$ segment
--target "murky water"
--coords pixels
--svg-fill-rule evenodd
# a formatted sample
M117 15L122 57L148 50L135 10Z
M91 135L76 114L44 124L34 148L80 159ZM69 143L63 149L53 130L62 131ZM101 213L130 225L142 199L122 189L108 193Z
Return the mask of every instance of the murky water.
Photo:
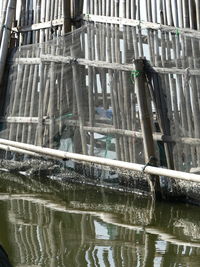
M0 242L7 251L14 266L22 267L29 266L55 267L72 266L125 266L147 267L154 266L187 266L192 267L200 266L200 208L183 204L157 203L155 207L147 198L126 193L121 193L103 189L81 185L66 184L42 178L35 180L26 177L13 175L6 173L0 173Z

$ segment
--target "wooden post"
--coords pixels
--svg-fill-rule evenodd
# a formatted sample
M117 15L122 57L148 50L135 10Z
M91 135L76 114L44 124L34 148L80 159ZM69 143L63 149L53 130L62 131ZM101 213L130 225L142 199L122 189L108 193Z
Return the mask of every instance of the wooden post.
M64 18L63 29L63 34L65 34L71 31L71 0L63 0L63 14Z
M148 108L148 104L146 98L146 91L145 93L146 88L145 84L144 67L144 61L143 59L139 59L134 61L135 67L135 72L137 77L135 77L135 81L136 93L138 102L140 117L141 127L143 135L144 148L145 160L146 163L149 162L149 158L152 156L155 156L154 144L153 141L152 130L151 121Z
M16 5L16 0L9 0L9 1L6 14L5 25L3 32L3 34L0 49L0 84L1 84L4 72L8 48L9 45L10 31L14 17L15 13Z
M134 61L135 69L135 87L137 98L139 109L140 120L142 133L143 137L144 151L146 165L150 162L152 158L155 158L155 153L153 137L152 129L151 120L148 107L146 91L146 87L145 80L146 80L144 72L144 59L138 59ZM161 195L161 191L160 186L159 177L153 176L151 176L150 186L154 187L150 189L155 191L155 195L156 197L160 197Z

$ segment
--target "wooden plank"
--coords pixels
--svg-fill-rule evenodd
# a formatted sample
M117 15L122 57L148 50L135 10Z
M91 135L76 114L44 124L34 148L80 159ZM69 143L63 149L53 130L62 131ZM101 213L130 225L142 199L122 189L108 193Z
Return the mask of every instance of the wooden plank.
M6 118L1 117L0 120L0 122L13 123L36 123L37 125L38 121L38 117L4 117ZM47 121L45 116L44 118L43 116L43 120Z
M143 137L144 146L145 158L145 163L149 162L150 158L151 157L155 157L155 153L153 140L152 133L152 128L149 110L148 107L145 82L146 80L144 74L144 61L143 59L139 59L134 61L135 66L135 70L138 74L135 78L135 83L137 99L139 108L140 120Z
M108 134L125 135L129 137L140 138L142 138L142 133L137 131L122 129L115 128L111 126L103 124L97 123L96 122L94 127L90 126L90 122L85 122L84 130L88 132L93 132L107 135ZM200 139L197 138L185 137L176 138L158 133L153 133L153 139L156 141L171 142L182 143L190 145L199 146L200 144ZM0 122L3 123L13 123L32 124L38 124L38 117L0 117ZM79 126L79 122L76 120L71 120L65 119L65 124L68 126ZM43 116L43 122L45 125L49 125L49 119L45 116Z
M31 31L37 31L42 29L46 29L54 27L63 25L64 21L64 20L62 17L61 19L57 19L50 21L39 23L34 24L27 26L22 26L17 28L15 27L12 28L13 31L23 33Z

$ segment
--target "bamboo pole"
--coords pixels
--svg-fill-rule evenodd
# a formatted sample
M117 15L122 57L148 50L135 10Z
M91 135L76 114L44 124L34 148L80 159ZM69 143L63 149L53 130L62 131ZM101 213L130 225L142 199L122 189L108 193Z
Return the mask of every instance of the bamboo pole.
M197 30L200 30L200 2L197 0L195 0L196 6L196 18L197 26Z
M2 82L3 77L6 61L7 53L9 45L10 33L10 28L11 30L13 20L15 15L16 5L16 0L9 0L6 15L5 22L5 26L3 30L3 34L0 46L0 85Z
M75 161L83 162L92 163L99 165L107 166L109 167L120 168L153 175L159 175L187 181L194 182L200 182L200 175L188 173L161 168L149 166L146 166L144 171L144 165L114 160L113 160L91 156L84 155L73 153L65 152L53 149L47 148L43 148L38 146L32 145L11 141L6 140L4 139L0 139L0 144L26 150L29 151L41 154L42 155L51 156L55 158L66 159L71 159Z
M0 15L0 44L1 42L2 34L3 30L3 26L5 22L6 14L7 7L8 3L8 0L2 0L1 4Z
M114 84L115 84L113 80L114 79L113 75L113 71L110 69L109 68L108 73L110 87L111 103L113 114L113 124L114 128L117 128L117 115L118 117L117 111L115 99L114 89L115 91ZM106 61L111 62L112 60L112 42L114 37L113 34L111 36L111 32L113 28L112 25L110 28L108 24L107 27L107 44L106 49L107 47L107 52L108 60ZM117 159L120 159L120 152L119 143L119 139L116 135L116 155Z
M25 102L27 90L28 83L29 79L29 75L31 75L29 71L30 71L30 66L26 66L26 64L24 67L22 80L22 84L20 89L20 93L18 97L21 99L18 99L19 103L19 107L18 114L15 114L16 117L16 115L23 116L24 112ZM17 125L16 137L16 141L22 141L22 128L20 124ZM30 52L31 51L27 51L27 57L29 56Z
M95 116L94 95L93 85L94 83L93 79L96 79L96 75L94 78L94 72L92 67L88 67L88 94L89 112L89 116L90 126L94 126L95 120ZM94 49L94 44L92 41L91 43L93 31L92 31L89 26L88 30L87 35L88 59L92 59L92 55L93 53L92 49ZM94 155L94 133L91 133L90 136L90 146L89 155Z
M140 59L134 61L135 69L136 73L138 73L135 79L136 92L139 109L140 121L143 137L144 151L144 155L145 161L148 165L148 163L151 159L155 158L155 152L153 138L152 128L150 116L148 108L147 98L145 85L144 66L144 60ZM160 183L157 177L152 176L150 179L150 185L152 193L156 193L156 197L160 197L161 192ZM157 163L152 163L155 164Z
M34 76L30 75L30 79L32 79L30 85L29 83L28 92L29 92L27 96L30 100L30 101L31 102L27 103L27 107L25 112L26 114L28 113L30 117L32 117L37 114L37 110L35 110L35 101L38 85L38 78L39 66L33 66L33 75ZM29 125L28 126L27 143L34 143L35 127L33 128L31 124Z
M63 0L63 14L64 18L63 27L63 34L65 34L71 31L71 1L69 0Z
M23 76L24 66L19 64L17 72L17 77L15 87L15 89L13 93L14 94L13 101L11 108L12 111L11 112L12 116L16 116L18 112L19 108L19 101L21 86L22 86ZM15 139L16 137L16 133L14 125L11 125L10 129L9 138L10 139Z
M82 97L81 97L79 84L79 75L78 68L76 64L74 64L72 65L73 79L75 92L77 107L78 114L80 126L80 133L81 137L82 149L83 154L87 155L87 146L85 132L83 128L84 124L84 113ZM75 51L76 51L74 46L76 45L74 44L73 43L71 50L71 55L74 57L76 53Z
M153 143L152 130L151 121L149 116L148 105L146 101L146 95L145 91L146 91L145 85L144 68L144 64L143 60L134 60L135 67L135 71L138 72L138 76L135 80L136 91L138 104L139 108L140 117L140 121L142 130L144 146L145 160L146 163L149 162L150 157L155 157L154 145Z
M37 144L41 146L43 145L43 104L44 86L44 65L42 62L39 68L39 78L40 76L39 85L39 95L38 112L38 130L37 128L38 136L38 140Z

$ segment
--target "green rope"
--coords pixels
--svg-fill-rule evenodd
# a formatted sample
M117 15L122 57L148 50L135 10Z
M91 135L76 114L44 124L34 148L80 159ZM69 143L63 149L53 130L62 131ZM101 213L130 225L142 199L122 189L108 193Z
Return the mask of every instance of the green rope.
M176 35L179 35L180 33L179 29L177 27L176 31Z
M67 113L69 114L65 114L61 116L56 118L56 120L61 120L65 118L70 118L74 115L71 113Z
M134 79L140 76L141 72L137 70L132 70L131 73L131 78L130 78L133 84L134 84L135 80L134 82Z
M140 76L141 72L138 70L135 70L131 71L131 77L132 77L136 78Z

